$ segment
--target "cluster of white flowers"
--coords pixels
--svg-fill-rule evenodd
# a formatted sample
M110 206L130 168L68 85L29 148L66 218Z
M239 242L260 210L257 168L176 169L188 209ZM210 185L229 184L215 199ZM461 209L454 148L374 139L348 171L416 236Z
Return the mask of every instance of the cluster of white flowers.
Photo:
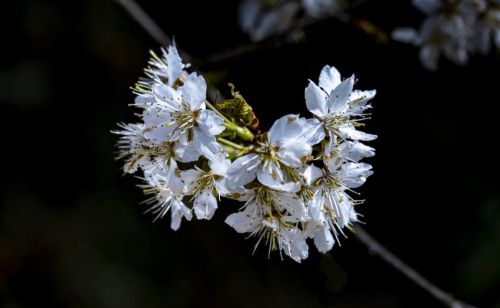
M204 78L194 73L188 73L175 47L170 45L161 58L154 55L146 72L148 78L140 81L136 88L135 106L142 109L141 123L121 125L121 130L115 131L119 136L119 158L125 159L124 171L130 174L142 169L144 184L140 185L151 197L146 201L150 206L149 211L161 218L170 212L172 229L177 230L183 218L190 221L194 214L197 219L212 219L221 196L245 202L240 209L226 218L226 223L238 232L257 237L256 249L263 238L270 250L278 250L298 262L308 257L307 239L312 239L319 252L328 252L346 229L360 219L354 207L362 201L352 198L353 189L360 187L372 173L370 165L359 161L374 154L374 149L360 142L373 140L377 136L358 131L362 121L368 118L369 101L376 92L353 90L354 76L343 79L334 67L325 66L321 72L318 85L311 81L305 90L305 102L313 117L305 118L295 115L286 115L276 121L267 133L254 126L244 126L244 119L236 119L238 115L206 101L206 84ZM238 93L229 103L246 103Z
M401 27L394 30L392 34L393 39L403 42L413 44L420 47L419 57L424 67L430 70L437 70L439 57L443 54L452 61L460 65L466 64L470 53L476 53L489 54L492 44L500 51L500 0L412 0L414 6L428 16L421 26L419 31L412 28Z
M239 11L239 20L241 28L248 33L253 41L260 41L272 36L288 33L293 27L301 15L312 18L322 18L335 15L343 12L345 5L344 0L244 0L240 6Z

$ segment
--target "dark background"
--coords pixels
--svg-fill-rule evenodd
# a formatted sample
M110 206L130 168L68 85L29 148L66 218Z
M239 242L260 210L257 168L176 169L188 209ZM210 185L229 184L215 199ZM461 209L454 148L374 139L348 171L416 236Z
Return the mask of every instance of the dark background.
M274 254L269 261L263 247L252 257L254 240L246 240L222 221L235 209L233 204L223 204L211 221L184 222L179 232L170 231L168 219L153 224L140 203L144 198L133 176L121 177L121 163L114 160L116 136L109 133L120 122L136 121L129 104L134 99L129 88L141 75L150 50L160 47L112 0L66 1L24 0L2 2L0 25L2 36L0 77L1 153L2 171L0 191L0 306L9 307L324 307L441 307L435 300L377 258L371 256L352 236L326 256L316 252L311 243L310 256L302 265ZM263 51L218 64L202 66L207 78L227 95L226 83L232 81L253 106L265 129L282 114L297 113L307 116L303 96L308 77L316 81L324 64L334 65L346 76L356 73L358 89L378 89L373 116L366 130L380 135L371 145L377 149L377 156L370 160L376 172L362 189L367 204L360 206L368 231L433 282L466 301L485 307L500 307L500 208L498 143L499 57L473 57L465 68L442 61L438 72L428 72L421 67L414 47L392 42L383 45L351 24L328 20L308 28L306 42ZM236 25L236 1L139 1L167 33L176 37L177 45L201 63L209 54L249 42ZM418 26L422 16L408 1L371 1L352 11L355 16L368 19L387 31L402 25Z

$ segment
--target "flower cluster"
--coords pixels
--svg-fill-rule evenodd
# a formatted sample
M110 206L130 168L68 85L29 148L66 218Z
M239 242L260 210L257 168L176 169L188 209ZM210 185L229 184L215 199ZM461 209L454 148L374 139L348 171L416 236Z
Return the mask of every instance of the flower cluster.
M470 53L489 54L492 44L500 51L500 0L413 0L413 5L429 17L421 25L419 32L411 28L402 27L394 30L392 36L395 40L416 45L420 47L419 59L428 70L437 70L439 57L443 54L452 61L460 65L466 64Z
M146 202L157 220L170 212L172 229L177 230L183 218L190 221L194 216L198 219L212 219L222 196L243 202L241 209L226 218L226 223L238 232L257 237L256 249L262 241L268 245L269 251L277 250L298 262L308 257L307 239L311 239L320 252L328 252L359 218L355 206L363 201L353 199L353 190L361 186L372 173L370 165L360 161L374 155L374 149L361 143L377 138L358 129L369 116L370 102L376 92L353 90L355 76L343 79L334 67L325 66L321 72L318 85L311 80L305 90L306 106L313 116L306 118L291 114L279 118L267 132L261 131L254 113L242 95L232 89L232 98L213 105L206 100L206 83L202 76L185 71L189 66L182 63L175 46L170 46L161 57L154 55L146 72L147 78L139 81L136 87L135 106L142 110L140 124L121 124L121 130L113 132L119 135L119 158L125 160L124 169L125 173L134 173L141 169L144 182L141 186L150 197Z
M239 20L241 28L248 33L253 41L261 41L272 36L281 35L290 32L296 23L301 17L318 19L343 13L345 5L344 0L244 0L240 6L239 11Z

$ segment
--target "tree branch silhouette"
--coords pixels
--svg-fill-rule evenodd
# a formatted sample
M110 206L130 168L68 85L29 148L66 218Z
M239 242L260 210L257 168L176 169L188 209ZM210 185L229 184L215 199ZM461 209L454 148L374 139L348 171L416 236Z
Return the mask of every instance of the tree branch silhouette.
M430 294L445 305L452 308L473 308L475 307L456 299L453 295L442 290L404 262L375 239L363 228L359 224L355 228L355 235L358 240L368 248L369 253L376 255L389 265L396 269L405 276Z
M133 0L116 0L137 23L159 44L163 46L168 45L172 42L166 34L150 16Z

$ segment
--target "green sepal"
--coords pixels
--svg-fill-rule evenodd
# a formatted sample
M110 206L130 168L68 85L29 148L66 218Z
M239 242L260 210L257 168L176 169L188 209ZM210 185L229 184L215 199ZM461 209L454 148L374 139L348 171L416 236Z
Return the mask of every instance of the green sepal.
M259 128L259 121L254 112L252 108L247 102L241 94L235 90L235 84L229 83L231 94L233 98L224 100L217 103L216 106L218 110L236 124L247 128L254 132L257 132Z

